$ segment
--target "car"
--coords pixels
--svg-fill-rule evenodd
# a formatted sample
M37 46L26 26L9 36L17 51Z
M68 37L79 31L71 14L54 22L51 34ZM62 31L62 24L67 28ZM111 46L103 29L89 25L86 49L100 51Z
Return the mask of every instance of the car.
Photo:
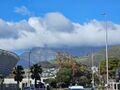
M24 87L23 90L35 90L35 88L31 87Z
M71 86L70 85L69 90L85 90L83 86Z

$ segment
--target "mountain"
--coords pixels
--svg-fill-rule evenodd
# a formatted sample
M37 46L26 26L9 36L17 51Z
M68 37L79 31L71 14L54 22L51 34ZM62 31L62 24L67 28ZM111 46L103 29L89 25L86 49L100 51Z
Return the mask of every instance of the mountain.
M31 48L33 49L29 52L24 52L24 53L20 55L20 62L19 60L18 65L23 65L21 66L28 67L29 65L29 59L30 61L31 66L32 65L39 62L51 60L55 58L56 52L50 49L46 48L41 48L35 47L37 48Z
M101 60L105 60L105 47L87 47L71 48L49 48L43 47L45 48L38 47L34 47L36 48L32 48L30 55L30 61L31 65L36 63L40 63L46 66L48 64L45 64L52 61L50 60L54 60L57 52L66 52L74 56L75 56L75 57L77 61L87 65L91 66L91 51L95 51L93 52L94 58L94 65L97 66L98 66L98 65ZM24 52L24 53L20 55L20 62L19 60L18 65L21 65L25 67L28 67L29 63L29 52ZM111 56L116 56L114 57L120 58L120 46L110 46L108 49L109 58ZM50 67L50 62L49 65Z
M52 63L48 61L44 61L37 63L41 65L41 67L46 68L58 68L58 65L56 63Z
M21 66L28 67L29 65L29 57L30 59L30 63L31 65L40 62L38 63L45 61L49 61L55 59L56 53L59 52L65 52L70 54L74 56L83 56L87 54L91 53L91 48L95 51L97 51L101 49L102 48L104 47L81 47L71 48L67 47L61 48L55 48L41 47L35 47L31 49L31 53L29 52L25 52L20 55L20 62L19 60L18 65L23 65ZM30 54L30 58L29 56Z
M101 60L105 60L105 48L97 52L93 52L93 57L93 62L95 66L99 66L98 65ZM120 59L120 46L111 46L113 47L109 47L108 50L108 56L111 57L111 56L116 57ZM89 54L84 56L79 57L75 58L77 59L77 61L90 66L92 65L92 60L91 62L92 58L91 56L92 56L91 54Z

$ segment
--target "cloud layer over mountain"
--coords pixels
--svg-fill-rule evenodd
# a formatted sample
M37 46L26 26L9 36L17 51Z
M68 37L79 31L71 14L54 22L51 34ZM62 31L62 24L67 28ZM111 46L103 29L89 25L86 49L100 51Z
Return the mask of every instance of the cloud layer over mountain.
M100 21L94 20L92 20L88 22L82 24L70 21L69 19L60 13L56 12L52 13L48 13L42 17L31 17L27 20L22 20L18 22L14 22L6 21L2 19L0 19L0 48L5 49L12 50L16 49L15 50L39 46L42 47L46 45L49 47L62 47L67 46L71 47L84 46L101 46L105 45L105 23ZM108 31L108 43L111 45L120 44L120 25L110 22L107 23Z

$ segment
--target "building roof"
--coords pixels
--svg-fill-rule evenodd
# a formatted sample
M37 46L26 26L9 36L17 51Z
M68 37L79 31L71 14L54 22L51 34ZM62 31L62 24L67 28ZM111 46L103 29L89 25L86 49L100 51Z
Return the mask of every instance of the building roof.
M0 49L0 75L2 75L4 77L8 76L12 71L13 70L13 66L14 68L15 66L19 60L19 56L18 55L14 53L9 51L3 50Z

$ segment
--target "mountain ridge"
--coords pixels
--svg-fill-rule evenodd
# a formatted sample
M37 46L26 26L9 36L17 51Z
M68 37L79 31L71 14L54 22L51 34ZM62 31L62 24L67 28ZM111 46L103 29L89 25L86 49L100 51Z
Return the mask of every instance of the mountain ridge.
M105 60L105 51L106 53L105 48L97 52L93 52L93 62L95 66L98 66L100 61ZM112 46L108 48L108 57L116 57L120 59L120 45L116 45L118 46ZM78 62L80 62L89 66L93 65L92 64L92 56L90 53L89 55L80 57L78 58L76 58Z
M30 61L31 65L42 61L47 61L55 59L56 53L59 52L65 52L70 54L74 56L82 56L87 54L91 52L91 47L84 47L72 48L64 48L66 47L62 48L54 48L42 47L44 48L39 47L35 47L31 49L30 52L24 52L24 53L20 55L20 62L19 60L18 65L22 65L22 66L26 67L30 66L28 65L29 63L29 57L30 59ZM102 47L92 47L96 51L100 50ZM29 56L30 53L30 57Z

